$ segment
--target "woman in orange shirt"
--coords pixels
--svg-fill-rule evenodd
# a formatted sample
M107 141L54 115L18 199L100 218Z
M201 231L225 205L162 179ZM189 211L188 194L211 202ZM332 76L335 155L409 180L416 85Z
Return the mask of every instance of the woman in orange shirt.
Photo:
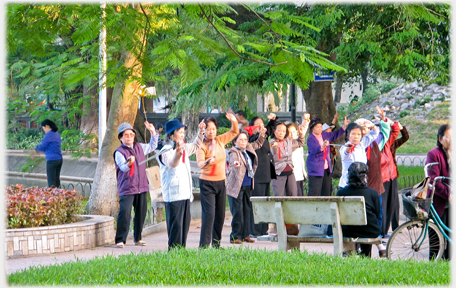
M231 130L221 135L217 136L217 123L215 117L209 117L205 119L206 128L203 142L196 155L198 167L201 168L201 175L199 180L201 204L202 208L202 221L199 248L207 248L212 242L212 247L216 248L220 248L221 235L225 217L226 197L225 181L226 177L226 158L225 145L231 141L239 132L238 123L234 114L230 113L226 113L227 119L231 121Z

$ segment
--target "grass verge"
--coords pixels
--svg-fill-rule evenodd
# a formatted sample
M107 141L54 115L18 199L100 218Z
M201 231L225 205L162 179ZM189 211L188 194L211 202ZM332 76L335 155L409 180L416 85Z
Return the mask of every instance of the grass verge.
M88 261L78 261L58 265L36 268L11 274L8 278L10 284L15 285L148 285L156 286L183 285L316 285L402 285L417 286L430 285L435 286L450 285L450 264L446 261L432 262L394 261L353 257L347 258L335 257L324 254L312 254L305 252L296 253L236 248L227 248L222 250L216 249L201 250L197 249L182 249L149 253L123 255L116 257L109 255Z

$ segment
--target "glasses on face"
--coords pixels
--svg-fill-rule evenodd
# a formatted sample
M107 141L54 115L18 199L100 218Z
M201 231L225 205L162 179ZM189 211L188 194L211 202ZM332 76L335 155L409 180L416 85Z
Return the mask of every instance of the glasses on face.
M238 138L238 142L239 141L245 142L249 140L246 138Z
M122 137L129 138L133 137L136 135L133 133L126 133L122 135L124 136Z

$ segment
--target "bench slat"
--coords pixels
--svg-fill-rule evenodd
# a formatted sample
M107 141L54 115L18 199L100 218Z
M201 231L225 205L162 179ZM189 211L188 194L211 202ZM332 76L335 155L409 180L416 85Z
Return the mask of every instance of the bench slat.
M287 237L288 241L296 241L304 243L333 243L333 238L331 237L308 237L288 235ZM381 244L382 240L383 239L379 237L377 238L358 238L344 237L343 240L344 243L349 243L354 242L352 243L369 244ZM278 241L277 236L260 236L256 238L259 241L267 241L276 242Z
M330 204L335 202L321 201L283 201L282 204L283 216L286 224L321 224L332 225L332 219L330 207ZM359 196L357 201L341 202L342 201L337 202L340 215L341 225L367 225L367 220L365 212L364 198ZM252 207L254 215L254 219L255 223L265 222L266 223L276 223L275 208L276 201L266 201L264 202L252 201ZM250 199L256 198L255 196Z

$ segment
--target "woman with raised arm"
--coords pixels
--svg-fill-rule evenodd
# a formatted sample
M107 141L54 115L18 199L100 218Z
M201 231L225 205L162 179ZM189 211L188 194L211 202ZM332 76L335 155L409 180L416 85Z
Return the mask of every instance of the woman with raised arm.
M204 132L206 126L203 120L199 125L199 131L193 143L185 143L185 138L187 126L183 125L177 118L169 121L165 123L166 139L166 143L161 150L158 160L160 168L161 181L163 198L165 205L166 218L168 238L168 250L177 247L186 247L186 242L191 218L190 209L190 203L193 199L192 186L192 177L189 156L195 154L202 143Z
M227 132L221 135L217 136L217 120L213 117L207 117L204 121L206 127L204 140L197 153L197 164L201 171L201 175L199 181L202 212L202 221L199 248L207 248L212 244L212 248L219 248L221 240L223 226L225 218L226 196L226 189L225 185L226 173L226 158L225 145L231 141L239 132L238 123L234 114L230 113L226 113L227 119L231 121L231 129Z

